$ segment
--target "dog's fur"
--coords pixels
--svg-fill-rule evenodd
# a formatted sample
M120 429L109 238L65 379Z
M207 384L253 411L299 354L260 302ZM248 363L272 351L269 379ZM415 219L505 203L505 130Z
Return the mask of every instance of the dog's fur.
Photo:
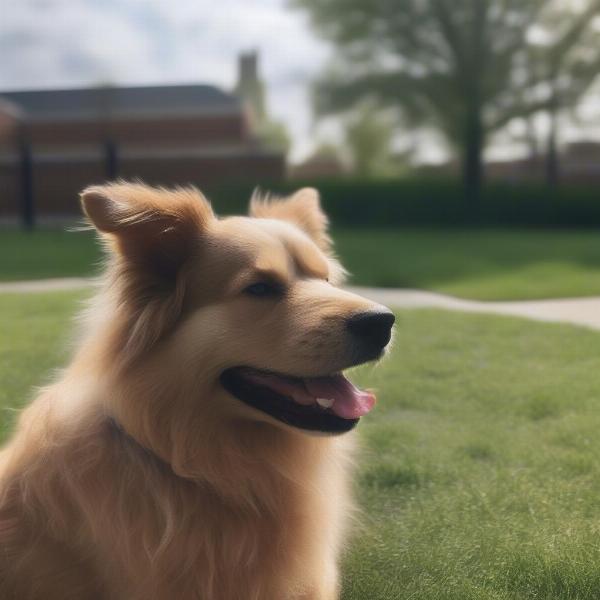
M162 190L133 183L91 187L82 194L83 209L106 243L110 257L102 289L85 314L81 343L67 369L22 414L15 435L0 455L0 599L5 600L188 600L332 600L338 596L337 561L350 508L347 473L352 451L352 436L313 436L284 425L234 399L218 384L221 371L240 364L302 376L340 371L350 363L345 317L375 305L337 287L344 272L332 255L326 220L314 190L304 189L285 200L252 199L251 217L216 218L207 200L195 189ZM280 301L248 297L240 292L258 273L283 279L288 291Z

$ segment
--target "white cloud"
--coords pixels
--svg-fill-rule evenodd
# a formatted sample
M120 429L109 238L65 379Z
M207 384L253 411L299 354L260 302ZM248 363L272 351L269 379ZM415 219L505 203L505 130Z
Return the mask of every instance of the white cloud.
M298 159L309 153L315 141L340 140L340 130L331 119L315 130L312 126L309 92L309 81L321 72L328 55L327 46L313 35L304 14L287 8L288 0L0 0L0 89L81 86L103 83L130 84L207 82L231 89L236 79L238 53L250 49L259 49L262 73L267 85L269 107L273 115L286 123L294 138L293 158ZM587 137L600 138L596 94L591 94L580 110L583 123L565 123L564 132L566 140L580 136L583 128ZM428 161L444 158L442 143L425 134L418 139L419 158ZM514 144L497 142L489 153L515 154Z
M309 81L320 72L327 55L327 47L313 36L303 14L286 8L286 0L105 0L21 0L4 7L10 0L0 0L0 56L0 89L79 86L110 82L121 84L207 82L230 89L236 78L237 56L242 50L257 49L260 53L262 73L267 85L269 106L273 115L285 121L295 140L293 156L305 155L312 145L310 126L312 120L308 92Z

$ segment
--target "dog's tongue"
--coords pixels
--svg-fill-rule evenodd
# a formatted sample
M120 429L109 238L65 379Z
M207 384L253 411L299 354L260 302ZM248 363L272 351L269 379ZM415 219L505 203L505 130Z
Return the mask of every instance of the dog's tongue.
M340 417L347 419L356 419L368 413L372 408L376 401L375 395L370 392L361 390L355 386L347 379L342 374L316 378L308 378L304 379L305 386L310 395L315 398L333 400L330 410Z
M334 414L345 419L356 419L368 413L372 408L376 401L375 395L371 392L360 390L341 374L323 377L299 379L254 371L250 371L246 375L256 382L266 386L283 395L290 397L299 404L308 405L318 404L322 407L326 405Z

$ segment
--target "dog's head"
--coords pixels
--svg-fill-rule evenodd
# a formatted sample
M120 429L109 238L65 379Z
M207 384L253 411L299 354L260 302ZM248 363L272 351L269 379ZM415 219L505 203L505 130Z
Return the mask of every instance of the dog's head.
M388 309L339 288L344 271L333 255L327 225L316 190L304 188L286 199L252 198L249 217L216 218L207 200L194 189L163 190L136 184L114 184L89 188L81 195L85 213L110 244L113 253L112 280L118 295L114 318L118 339L112 361L133 370L141 366L157 386L181 387L198 402L211 402L211 408L231 417L264 421L293 430L338 433L350 430L373 405L375 396L354 386L341 373L346 368L379 358L390 340L394 316Z

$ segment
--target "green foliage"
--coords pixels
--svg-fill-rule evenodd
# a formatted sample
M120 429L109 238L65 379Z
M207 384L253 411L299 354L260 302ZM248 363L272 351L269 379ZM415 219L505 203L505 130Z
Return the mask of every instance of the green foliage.
M346 143L351 155L354 173L359 176L370 177L389 173L391 168L390 159L393 124L389 115L381 113L371 104L363 104L350 116L345 124L345 133Z
M270 119L265 119L257 125L257 134L266 147L270 149L287 153L291 145L290 135L287 128L283 122Z
M316 31L334 46L333 60L315 86L315 107L319 114L343 113L365 99L376 99L380 106L398 107L413 128L424 126L440 131L461 161L465 190L475 205L480 198L483 150L491 134L503 128L514 119L526 117L544 111L555 113L558 109L575 104L596 78L600 59L594 20L600 13L599 0L585 0L576 3L553 0L406 0L399 2L383 0L292 0L293 4L307 12Z
M305 185L312 185L320 190L323 204L333 223L340 226L393 227L415 225L465 226L470 225L536 227L588 227L600 225L600 197L594 188L575 187L552 190L542 185L489 183L484 190L481 205L475 206L466 201L461 185L457 182L431 177L427 179L343 179L276 183L263 187L276 193L285 194ZM250 184L216 187L208 193L219 212L226 214L245 213L247 206L247 199L253 188Z
M307 11L316 30L336 47L335 62L319 83L318 108L323 112L344 110L358 99L375 95L383 102L401 106L413 120L425 121L441 130L452 143L462 145L470 113L483 112L484 130L492 130L496 124L512 118L518 106L520 114L540 107L540 102L523 104L522 92L523 82L517 67L527 45L527 32L534 25L545 2L541 0L509 0L502 2L476 2L460 0L451 3L444 0L410 0L400 3L380 1L366 2L359 0L295 0L294 4Z
M596 360L600 353L600 334L568 326L542 324L507 318L425 311L400 311L394 352L377 367L358 368L352 377L363 385L377 388L379 403L357 428L361 439L356 488L361 509L343 561L343 600L597 600L600 587L599 507L600 454L600 380ZM0 407L3 412L1 435L6 436L16 409L31 396L31 385L46 383L53 369L65 363L71 316L81 300L81 294L0 295Z
M582 96L596 80L600 66L600 30L593 24L600 12L600 3L596 0L584 0L579 3L555 1L547 1L537 23L538 31L529 45L528 64L529 76L533 82L545 81L549 83L553 102L550 108L555 111L562 109L574 109Z
M529 45L527 54L522 66L527 83L523 88L524 98L535 94L540 82L544 82L549 96L547 110L549 117L549 129L545 146L545 177L548 184L555 185L560 181L560 161L558 146L560 141L561 115L568 112L576 116L578 108L583 96L587 93L596 80L600 67L600 30L593 24L600 10L600 3L596 0L585 0L580 3L552 1L548 2L537 23L537 30ZM537 155L539 144L534 124L530 121L528 131L530 149L533 155Z

